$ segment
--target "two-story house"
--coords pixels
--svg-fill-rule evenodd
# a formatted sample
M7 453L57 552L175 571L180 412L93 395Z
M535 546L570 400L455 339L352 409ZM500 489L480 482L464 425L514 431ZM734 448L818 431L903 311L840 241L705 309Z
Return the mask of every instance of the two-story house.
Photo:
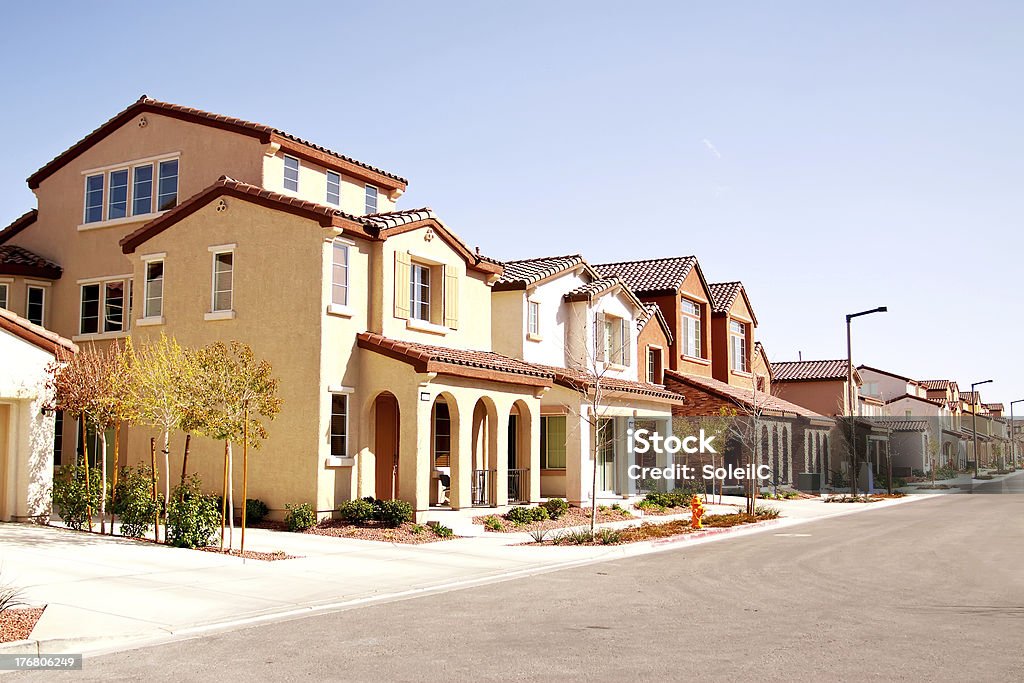
M629 429L646 427L666 435L671 433L672 408L684 399L661 385L663 357L657 354L671 347L672 337L663 316L643 303L619 277L602 275L576 255L504 262L504 272L493 287L491 320L494 350L552 372L555 385L540 397L540 495L565 497L573 504L589 504L592 478L596 467L598 502L637 494L637 480L628 476L629 465L637 464L630 448Z

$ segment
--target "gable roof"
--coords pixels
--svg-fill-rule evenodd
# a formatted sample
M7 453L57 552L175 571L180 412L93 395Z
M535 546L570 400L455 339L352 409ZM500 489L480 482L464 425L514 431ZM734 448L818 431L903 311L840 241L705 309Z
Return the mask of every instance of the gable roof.
M687 388L700 390L730 401L742 407L749 409L753 404L753 398L751 390L736 386L708 377L682 373L667 369L664 371L667 387L681 386L685 392ZM792 414L803 417L824 418L824 416L770 394L758 392L757 396L760 406L766 411L783 414Z
M554 374L539 366L489 351L478 351L434 346L392 339L375 333L364 332L357 335L357 344L360 348L370 350L411 365L419 373L435 372L441 374L542 387L551 386Z
M131 254L143 243L171 227L218 197L229 196L316 221L322 226L339 228L349 235L376 241L384 241L389 237L428 225L465 260L469 268L498 275L502 267L495 261L474 253L455 235L445 227L429 208L360 216L345 213L339 209L275 192L223 176L217 182L160 216L146 223L120 240L123 253Z
M879 417L866 418L872 423L884 426L890 430L896 432L924 432L929 430L929 421L926 419L917 419L902 417L895 417L881 416Z
M922 384L917 380L888 371L873 367L864 365L860 365L856 367L859 370L866 370L887 376L917 385Z
M72 341L62 337L40 326L36 325L6 309L0 308L0 328L56 356L59 348L77 354L78 348Z
M727 315L738 296L742 294L746 306L756 327L758 323L757 318L742 282L734 281L735 282L712 283L707 285L711 296L712 315Z
M885 401L886 406L887 405L906 399L911 399L930 404L930 405L942 407L946 407L946 401L942 399L937 399L927 398L905 393L897 397Z
M31 209L18 218L6 227L0 231L0 245L15 235L19 233L37 220L38 214L38 209Z
M592 267L602 276L620 276L630 289L639 295L674 294L678 292L689 273L695 266L699 269L696 256L688 256L597 264Z
M1003 411L1006 409L1002 403L983 403L983 407L988 410L996 410Z
M609 376L601 376L600 383L602 392L634 394L679 403L686 402L682 394L670 390L662 385L623 379ZM534 364L537 367L552 373L557 384L581 393L586 393L592 390L598 383L598 377L588 371L578 369Z
M40 256L22 247L0 243L0 275L15 275L33 277L55 280L60 278L62 274L62 267L56 263Z
M582 267L591 273L593 271L585 262L580 254L560 256L542 257L528 259L507 261L503 262L504 271L493 287L494 291L522 290L545 281L563 273Z
M976 391L960 391L959 394L961 401L966 402L971 404L978 403L980 404L980 392Z
M775 381L811 381L834 380L847 380L848 366L845 359L838 360L823 360L776 362L772 363L773 376ZM859 375L855 370L855 382Z
M670 345L673 343L673 334L667 321L660 309L656 304L644 304L644 310L637 320L638 331L642 331L652 319L656 319L665 334L667 340Z
M385 187L404 190L408 183L404 178L356 160L273 127L233 117L212 113L189 107L159 101L143 95L135 102L67 149L30 176L27 181L31 189L37 189L41 182L71 161L92 147L109 134L137 116L148 112L257 138L263 144L276 143L286 150L313 162L341 170L373 181Z
M918 382L928 390L940 390L944 391L948 389L951 383L950 380L926 380Z

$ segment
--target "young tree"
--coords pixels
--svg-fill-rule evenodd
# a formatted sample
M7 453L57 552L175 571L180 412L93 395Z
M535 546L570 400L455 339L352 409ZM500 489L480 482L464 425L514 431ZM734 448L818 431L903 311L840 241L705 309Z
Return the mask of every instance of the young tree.
M209 437L225 442L225 494L222 504L222 514L229 518L229 548L233 548L234 513L233 494L233 457L232 442L242 442L245 457L249 446L257 449L269 435L263 420L272 420L280 411L282 401L277 395L279 381L272 376L272 365L267 361L257 359L251 347L235 340L228 343L216 342L200 349L195 357L201 393L207 396L210 402L204 416L195 423L199 431ZM243 492L247 486L247 465L243 462ZM245 503L243 499L242 506L243 513L242 540L244 551ZM224 524L222 519L222 546Z

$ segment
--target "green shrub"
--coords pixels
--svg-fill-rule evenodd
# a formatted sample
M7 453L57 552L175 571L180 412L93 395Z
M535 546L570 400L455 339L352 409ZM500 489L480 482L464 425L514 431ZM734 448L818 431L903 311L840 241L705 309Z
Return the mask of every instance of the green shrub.
M484 519L484 525L486 529L495 532L504 532L504 526L499 518L493 514Z
M531 530L530 535L536 543L543 543L545 540L549 530L545 529L536 529L532 531Z
M312 507L309 503L301 503L296 505L286 504L286 508L285 523L289 531L298 532L306 531L317 524L316 514Z
M440 523L436 523L432 528L435 535L440 538L450 538L454 536L454 533L452 529Z
M414 513L412 506L408 502L400 500L378 500L373 503L374 511L374 519L381 522L386 526L396 528L413 519Z
M422 534L425 530L425 526L418 524L412 524L409 529L412 534L417 535Z
M692 496L703 494L703 489L694 485L694 482L686 482L685 486L666 492L651 492L645 495L643 500L663 508L668 508L689 507Z
M597 533L597 540L604 545L608 545L620 543L622 539L622 534L620 530L605 528L600 528Z
M504 516L507 520L517 525L522 525L529 524L533 522L545 521L549 519L548 510L543 507L535 507L522 506L513 508Z
M665 506L644 498L635 504L635 507L643 511L658 512L662 512L666 510Z
M555 543L561 545L586 545L590 544L595 540L595 536L592 536L589 529L578 528L580 529L572 529L561 533L553 539Z
M86 465L82 459L73 464L64 465L57 469L53 482L53 503L65 524L72 529L80 530L88 526L90 521L87 510L91 510L95 514L99 509L100 495L103 484L101 471L94 467L89 469L89 480L88 491L86 485Z
M566 500L559 498L551 498L543 504L543 507L547 512L550 519L558 519L568 512L569 506Z
M120 469L112 507L113 513L119 517L121 534L130 537L141 538L147 533L150 525L154 523L157 513L160 508L160 501L152 498L152 470L148 465L135 468L125 466Z
M269 512L269 508L262 500L256 499L246 499L246 521L247 525L260 523L266 517Z
M942 480L955 478L959 475L956 469L948 465L936 468L935 473L935 479Z
M363 499L344 501L338 508L338 515L340 519L355 523L360 523L372 519L374 515L374 505Z
M780 515L780 510L771 506L767 506L757 505L755 508L754 515L759 518L764 519L777 519Z
M173 489L167 511L167 523L166 540L171 546L190 548L203 547L211 544L219 526L220 515L216 507L216 502L213 496L207 496L202 492L199 478L194 475Z

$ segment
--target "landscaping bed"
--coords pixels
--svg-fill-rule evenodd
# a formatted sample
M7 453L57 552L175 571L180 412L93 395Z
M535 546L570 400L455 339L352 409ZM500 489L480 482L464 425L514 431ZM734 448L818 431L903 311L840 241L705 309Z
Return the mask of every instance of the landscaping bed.
M0 643L7 643L27 639L46 608L39 608L12 608L0 612Z
M823 498L823 503L872 503L879 502L887 497L902 497L903 494L877 494L867 495L833 494Z
M517 524L508 517L511 512L504 515L483 515L474 517L472 521L485 527L485 531L495 533L508 533L525 532L583 526L590 526L591 508L570 508L556 518L541 519ZM621 508L598 506L596 523L603 523L635 519L631 513ZM500 527L492 520L497 520Z
M527 545L580 545L585 546L608 545L618 545L683 536L709 529L726 528L757 523L778 518L778 510L762 508L755 514L751 515L744 512L725 514L707 515L702 518L703 529L692 529L690 520L678 520L656 523L645 522L640 525L621 529L598 529L595 538L589 538L589 529L577 529L561 534L551 534L551 538L547 538Z
M299 559L299 556L289 555L283 551L265 552L246 550L244 553L239 550L234 550L222 549L216 546L209 546L196 549L201 551L213 553L264 561L273 561L291 559Z
M957 486L940 483L935 485L929 484L922 484L914 486L913 488L925 490L946 490L960 488Z
M396 527L389 527L380 522L368 521L356 523L335 519L323 521L308 529L294 532L323 536L406 544L421 544L454 539L454 536L446 537L440 536L429 526L406 522ZM289 531L284 522L264 521L257 525L261 528L279 531Z

